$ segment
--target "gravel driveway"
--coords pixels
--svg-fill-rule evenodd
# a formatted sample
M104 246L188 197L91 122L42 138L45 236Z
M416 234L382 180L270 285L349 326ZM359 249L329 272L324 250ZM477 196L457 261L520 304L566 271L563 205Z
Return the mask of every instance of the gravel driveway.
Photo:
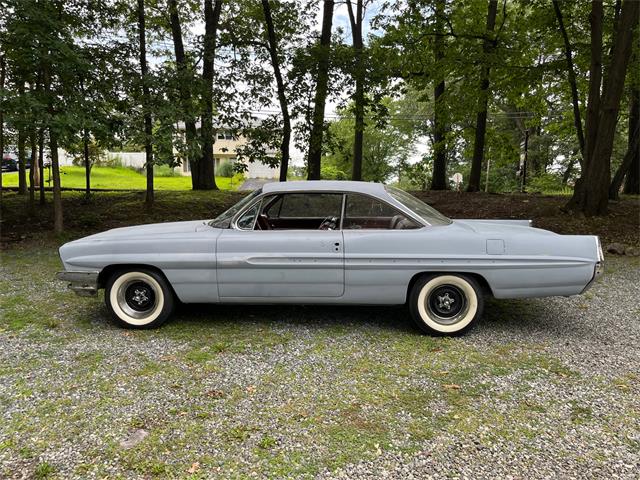
M450 339L423 337L410 325L405 308L263 307L189 306L178 311L175 320L157 332L130 332L111 326L101 301L77 298L51 279L58 262L50 246L37 250L16 250L4 255L0 270L0 478L8 478L356 478L638 478L640 460L640 266L637 259L608 258L608 272L584 297L489 302L483 321L464 338Z

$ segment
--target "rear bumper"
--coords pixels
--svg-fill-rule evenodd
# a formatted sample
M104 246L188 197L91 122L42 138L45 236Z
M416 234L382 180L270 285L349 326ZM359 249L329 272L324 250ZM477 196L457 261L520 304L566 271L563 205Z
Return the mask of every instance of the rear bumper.
M585 287L581 293L585 292L592 286L596 279L600 277L604 272L604 260L599 260L601 261L596 262L594 269L594 274L592 278L589 282Z
M98 286L98 281L99 271L63 271L56 274L56 279L68 282L68 288L74 291L78 296L94 296L97 294Z

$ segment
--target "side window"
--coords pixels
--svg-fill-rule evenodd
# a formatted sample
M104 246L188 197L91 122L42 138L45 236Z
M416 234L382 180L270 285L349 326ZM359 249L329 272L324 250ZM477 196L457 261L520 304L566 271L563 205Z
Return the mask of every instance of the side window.
M317 218L321 219L330 216L340 217L342 204L342 194L311 193L303 194L286 194L269 209L269 215L279 218Z
M363 195L353 194L347 194L345 216L343 223L343 229L408 229L419 228L419 225L395 208L377 199Z
M238 220L237 223L238 228L245 230L253 230L254 226L258 213L260 210L261 202L257 202L245 212L242 215Z
M266 198L263 203L263 207L258 218L258 229L263 230L336 230L340 228L340 221L343 195L334 193L281 193Z

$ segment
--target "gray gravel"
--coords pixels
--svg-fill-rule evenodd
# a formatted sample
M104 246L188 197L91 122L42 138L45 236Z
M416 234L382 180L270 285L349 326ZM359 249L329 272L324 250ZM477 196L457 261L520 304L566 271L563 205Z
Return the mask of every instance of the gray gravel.
M586 296L516 301L491 301L479 326L462 339L442 340L416 335L403 308L227 307L197 306L183 309L174 323L157 332L128 332L111 327L99 302L67 296L53 283L47 285L47 295L61 295L65 303L59 329L0 329L0 478L47 477L68 478L152 477L241 478L279 477L362 478L640 478L640 267L633 260L609 258L610 271ZM357 435L329 435L346 422L357 426ZM20 286L20 273L3 268L0 279ZM482 356L521 363L483 368ZM422 349L433 364L422 368L412 349ZM433 429L423 439L414 428L421 425ZM421 407L401 395L414 391ZM38 285L24 285L25 294L38 289ZM393 365L399 358L407 358L407 365ZM136 436L132 447L120 445ZM343 452L347 463L336 460Z

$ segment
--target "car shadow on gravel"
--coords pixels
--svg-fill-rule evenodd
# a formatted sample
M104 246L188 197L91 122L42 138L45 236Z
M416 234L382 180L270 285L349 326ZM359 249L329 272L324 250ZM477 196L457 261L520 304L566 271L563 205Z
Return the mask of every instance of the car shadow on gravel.
M193 329L215 331L216 326L232 324L262 327L303 328L307 330L325 330L341 329L357 331L372 330L418 335L423 335L414 325L406 306L351 306L319 305L229 305L207 304L178 304L172 317L167 324ZM568 322L566 312L562 312L564 306L554 302L537 299L505 300L488 299L483 316L475 327L464 337L487 339L495 338L503 341L552 337L556 339L567 337L573 340L583 336L593 338L594 334L586 320L579 330L575 324L580 315L576 313ZM106 306L101 302L76 311L73 319L85 327L118 328L111 322ZM575 308L574 304L566 308Z
M418 335L419 331L413 325L407 308L403 306L380 306L376 307L315 305L311 306L301 305L223 305L201 304L183 304L178 306L171 322L183 324L187 326L209 326L214 329L216 324L222 322L245 322L249 324L259 324L272 327L281 326L297 327L301 326L308 329L328 329L342 327L351 327L355 330L364 328L371 329L386 330Z

